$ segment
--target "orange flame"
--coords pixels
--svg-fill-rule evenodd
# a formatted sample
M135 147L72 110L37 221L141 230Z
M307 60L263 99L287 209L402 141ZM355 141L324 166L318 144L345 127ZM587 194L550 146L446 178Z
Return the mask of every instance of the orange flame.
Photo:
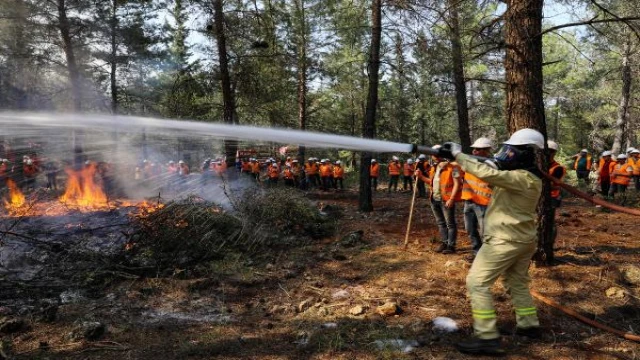
M99 185L94 180L95 174L97 169L95 164L91 164L78 171L68 168L64 171L68 174L67 186L65 192L60 198L60 201L66 204L84 207L103 207L107 206L107 197Z
M9 201L5 200L4 202L6 207L9 209L15 209L21 207L25 204L25 197L16 184L13 180L7 178L7 185L9 189Z

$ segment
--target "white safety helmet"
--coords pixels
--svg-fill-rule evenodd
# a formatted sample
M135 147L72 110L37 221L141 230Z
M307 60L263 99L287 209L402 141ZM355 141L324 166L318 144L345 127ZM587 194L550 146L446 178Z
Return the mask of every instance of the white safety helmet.
M32 165L33 163L34 162L30 159L27 159L26 161L26 165Z
M544 148L544 137L539 131L532 129L528 128L524 128L514 132L508 140L504 142L504 144L517 146L520 145L533 145L539 148Z
M408 159L407 162L407 164L413 164L414 160L413 162L413 159Z
M396 156L392 156L392 160L394 161L398 161L400 159Z
M602 154L603 157L610 156L612 156L612 152L608 150L606 152L605 150Z
M636 149L633 147L629 147L628 149L627 147L626 153L628 154L632 152L632 151Z
M296 159L292 160L292 163L298 163L298 161L299 160Z
M418 159L426 159L426 155L424 154L420 154L418 157Z
M340 159L339 161L338 159L335 163L336 165L340 165L341 163Z
M168 164L174 164L174 161L172 160L168 162L170 163Z
M185 161L181 160L177 163L182 164L184 164L184 162Z
M550 150L557 151L559 148L558 144L554 141L552 140L548 140L547 143L547 145Z
M373 163L376 163L378 161L375 159L371 159L372 164Z
M627 155L625 154L620 154L617 156L617 160L623 160L627 159Z
M320 163L324 163L327 161L325 159L321 159L320 162Z
M484 149L493 147L493 145L492 141L488 138L484 137L479 137L471 146L471 148Z
M588 150L587 149L583 149L579 152L584 153L588 153Z
M631 152L631 154L639 154L640 152L640 150L637 149L633 149Z

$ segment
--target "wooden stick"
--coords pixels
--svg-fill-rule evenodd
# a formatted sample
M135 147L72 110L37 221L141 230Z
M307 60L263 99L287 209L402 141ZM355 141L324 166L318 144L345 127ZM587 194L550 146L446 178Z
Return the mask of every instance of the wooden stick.
M411 202L410 209L409 217L407 227L404 243L404 250L406 250L408 246L409 237L412 219L415 201L417 189L417 186L419 178L417 175L416 178L414 182L412 198Z
M541 301L587 324L622 337L626 339L631 341L640 342L640 336L622 331L597 322L586 317L581 315L572 309L565 307L558 303L550 299L543 296L535 290L530 290L532 296Z

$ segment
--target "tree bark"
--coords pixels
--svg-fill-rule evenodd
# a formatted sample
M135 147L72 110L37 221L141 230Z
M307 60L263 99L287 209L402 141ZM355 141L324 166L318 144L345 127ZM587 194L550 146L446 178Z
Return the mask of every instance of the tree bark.
M67 10L65 0L57 0L58 20L58 28L59 28L62 40L63 50L65 54L67 65L67 69L72 91L73 111L81 111L82 95L80 73L77 65L71 37L70 23L67 14Z
M110 79L111 101L111 108L112 114L116 115L118 111L118 97L117 78L116 74L117 70L117 39L118 21L117 14L118 4L118 0L112 0L112 11L110 25L110 40L111 44L110 65Z
M622 148L627 134L631 88L631 81L632 83L630 58L631 52L631 35L628 35L623 47L622 68L622 90L615 127L614 141L612 147L612 152L616 154L624 152Z
M542 39L540 35L542 26L542 14L543 0L507 0L507 9L505 15L505 32L506 52L505 59L506 85L506 112L508 129L510 133L522 128L532 128L541 132L547 139L543 97ZM543 191L538 208L538 250L534 257L537 264L542 265L550 265L554 263L553 244L553 210L551 206L550 189L550 184L548 180L543 180ZM543 171L548 172L548 156L539 156L538 164Z
M469 115L467 99L467 93L464 72L464 61L463 57L460 31L458 7L459 0L448 0L449 11L450 39L452 46L452 60L453 66L454 84L456 95L456 100L458 120L458 132L463 151L469 153L471 149L471 143L469 125Z
M227 124L237 124L236 112L235 95L231 85L231 80L228 63L228 57L226 44L225 25L222 0L213 0L214 14L215 35L217 44L223 99L223 121ZM224 149L226 157L226 164L230 167L235 165L235 161L237 149L237 141L233 140L224 140Z
M308 67L307 60L307 47L306 26L305 5L304 0L294 0L299 19L299 26L297 40L297 71L298 113L299 130L305 130L307 121L307 93L308 89L307 84L307 71ZM300 161L304 161L305 155L305 147L301 144L298 149L298 156Z
M381 0L372 0L372 28L371 45L368 64L368 92L363 133L363 137L368 138L374 138L375 134L375 125L378 94L381 35L382 30L381 23ZM368 212L373 210L370 171L370 166L372 155L370 152L363 152L361 158L360 170L359 207L360 211Z

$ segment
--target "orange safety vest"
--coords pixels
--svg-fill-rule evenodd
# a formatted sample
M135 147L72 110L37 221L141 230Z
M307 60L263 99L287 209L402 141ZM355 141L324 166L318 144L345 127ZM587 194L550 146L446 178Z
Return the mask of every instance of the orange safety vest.
M401 165L397 162L393 161L389 163L388 167L389 175L392 176L396 175L400 175L401 167Z
M316 168L315 164L310 163L306 163L305 166L305 171L307 175L315 175L316 173L317 168Z
M331 165L327 164L325 164L320 166L320 173L321 177L327 177L331 176L332 172Z
M461 200L469 200L478 205L487 206L491 200L492 190L487 182L484 181L469 173L465 173L462 191Z
M627 163L621 164L616 163L613 167L611 173L611 182L616 184L628 186L630 182L631 176L628 170L631 166L631 165Z
M640 175L640 159L637 159L633 157L629 157L628 162L631 166L632 164L633 171L633 175L636 175L634 176Z
M407 177L412 175L414 171L414 167L413 164L409 164L405 163L403 167L403 174L406 178Z
M549 172L549 174L553 176L554 171L558 168L558 167L562 169L562 174L560 178L558 178L558 180L562 180L566 174L566 169L554 160L550 165ZM560 186L553 182L551 184L551 197L556 199L559 198L561 193Z
M270 166L268 169L268 174L269 178L278 178L279 176L279 171L277 166Z
M287 167L284 171L283 175L284 179L285 179L289 180L294 178L294 175L292 171L288 168Z
M342 179L344 176L344 168L343 168L340 166L336 165L333 169L333 174L334 178L338 179Z
M243 161L241 167L242 172L251 172L251 163L246 161Z
M591 155L587 155L586 159L587 159L586 169L589 170L591 170L592 163L592 159ZM577 157L574 163L573 168L575 170L577 170L578 163L581 158L582 157Z
M25 176L29 177L33 177L36 175L37 171L36 167L33 165L25 165L23 168L23 172Z
M453 170L456 169L460 172L462 177L464 177L464 173L459 166L448 163L440 170L440 191L443 201L448 201L451 197L453 191L454 185L455 180L453 176ZM435 175L437 165L430 168L430 185L433 184L433 178ZM462 201L462 191L459 191L453 201ZM432 191L431 196L434 195Z
M260 172L260 164L256 161L251 163L251 172L254 174L259 174Z
M370 177L377 178L379 175L379 164L377 163L370 165Z

